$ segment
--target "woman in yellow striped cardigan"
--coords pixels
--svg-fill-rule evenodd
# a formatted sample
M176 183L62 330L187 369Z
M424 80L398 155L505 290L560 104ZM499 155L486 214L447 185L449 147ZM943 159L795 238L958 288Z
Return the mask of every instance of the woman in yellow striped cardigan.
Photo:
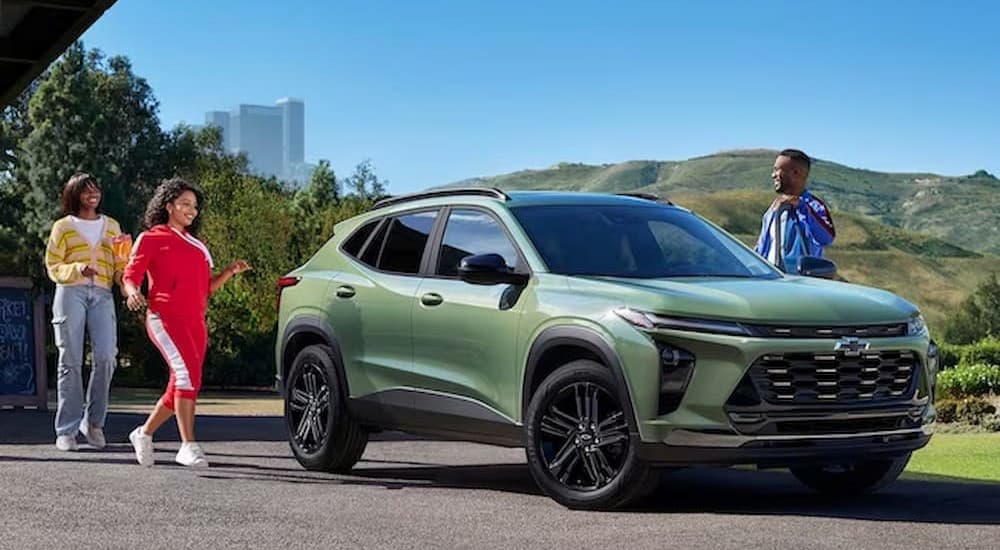
M55 420L56 446L59 450L72 451L77 449L76 435L78 430L92 446L102 449L105 445L104 429L111 380L117 360L117 331L115 306L111 290L113 283L119 282L127 258L115 258L111 241L122 233L118 222L100 212L102 192L96 179L87 173L76 173L65 184L62 194L62 205L65 216L54 222L47 246L45 260L48 276L57 284L53 304L53 326L58 354L58 408ZM93 365L85 402L83 393L82 374L85 328L90 337Z

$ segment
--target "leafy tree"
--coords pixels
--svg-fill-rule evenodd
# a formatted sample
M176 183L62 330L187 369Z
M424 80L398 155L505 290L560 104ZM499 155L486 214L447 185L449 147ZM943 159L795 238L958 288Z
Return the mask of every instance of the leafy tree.
M947 342L954 344L969 344L977 342L987 337L995 337L1000 336L1000 282L997 277L997 273L993 272L982 282L970 296L966 298L959 308L948 320L945 325L944 338Z
M356 166L354 173L347 179L347 187L352 190L354 195L361 200L376 200L385 196L387 187L389 182L386 180L380 180L375 173L374 167L370 159L365 159Z
M51 67L48 77L40 83L29 101L28 122L31 129L21 144L21 168L27 185L25 226L28 232L43 240L53 220L59 215L58 200L62 186L72 173L79 170L93 174L103 186L105 210L120 221L127 232L135 229L156 181L168 174L171 136L161 131L157 114L158 104L147 82L133 73L128 59L117 56L106 59L99 50L86 51L78 41Z

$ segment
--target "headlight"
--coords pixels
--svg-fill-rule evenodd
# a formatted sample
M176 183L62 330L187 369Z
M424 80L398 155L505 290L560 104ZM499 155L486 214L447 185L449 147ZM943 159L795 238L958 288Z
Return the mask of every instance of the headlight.
M750 331L740 323L725 321L665 316L636 310L629 308L614 309L614 313L636 327L647 329L659 328L693 332L746 336L752 335Z
M910 319L907 325L907 335L912 336L925 335L927 332L925 321L922 315L918 314Z

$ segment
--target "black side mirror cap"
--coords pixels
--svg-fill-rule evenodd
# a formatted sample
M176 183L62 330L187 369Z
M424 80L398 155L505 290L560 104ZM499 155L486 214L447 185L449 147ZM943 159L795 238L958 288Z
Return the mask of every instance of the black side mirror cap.
M502 255L491 253L468 256L462 259L458 269L460 279L470 284L483 285L509 284L516 285L524 285L529 277L525 274L516 272L507 265Z
M798 259L796 272L800 275L819 278L832 279L837 275L837 268L835 263L825 258L810 256L803 256Z

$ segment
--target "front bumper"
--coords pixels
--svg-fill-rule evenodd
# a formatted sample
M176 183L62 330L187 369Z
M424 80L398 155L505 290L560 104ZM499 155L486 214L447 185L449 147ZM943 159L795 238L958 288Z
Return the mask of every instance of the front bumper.
M673 430L661 443L643 442L639 448L639 458L654 464L673 466L707 466L753 464L762 467L783 467L808 464L837 464L855 461L894 457L920 449L927 444L933 431L934 423L920 427L898 430L848 434L748 436L735 433L697 431L684 429Z

